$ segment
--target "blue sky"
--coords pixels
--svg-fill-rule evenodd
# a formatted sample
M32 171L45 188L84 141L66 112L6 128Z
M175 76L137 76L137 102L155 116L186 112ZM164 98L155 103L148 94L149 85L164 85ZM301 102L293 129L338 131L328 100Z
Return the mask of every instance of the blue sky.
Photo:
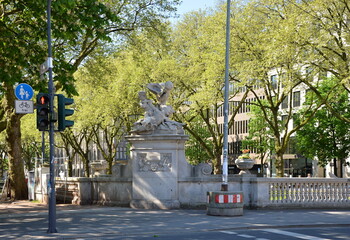
M183 0L181 5L178 8L178 14L181 15L187 12L195 10L204 9L210 7L215 7L216 5L220 0Z
M181 19L183 14L191 11L195 11L201 9L212 8L216 6L218 2L222 2L222 1L226 2L228 0L182 0L182 3L178 6L177 11L178 18L170 18L169 20L173 23L175 23Z

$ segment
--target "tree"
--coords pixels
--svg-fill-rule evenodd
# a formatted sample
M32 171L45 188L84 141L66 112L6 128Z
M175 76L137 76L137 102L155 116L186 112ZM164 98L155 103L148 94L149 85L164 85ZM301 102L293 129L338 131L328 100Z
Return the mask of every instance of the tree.
M350 81L349 83L350 69L349 61L350 57L349 45L350 39L350 25L347 23L350 15L350 6L348 1L342 0L318 0L310 1L304 0L299 2L291 1L287 1L295 6L298 20L298 26L295 30L295 37L290 39L304 52L303 57L303 64L307 65L313 70L310 74L310 78L304 78L303 81L327 107L331 111L333 115L346 122L350 122L350 119L336 111L332 104L324 97L323 93L318 90L318 82L313 79L319 77L328 73L336 77L333 79L337 84L332 87L336 88L339 86L343 87L345 91L350 92Z
M234 17L233 22L232 41L235 42L233 53L235 55L233 67L239 72L238 76L250 89L257 99L256 103L261 109L265 120L273 134L275 146L277 176L282 177L284 172L284 162L283 155L287 148L289 140L294 133L308 122L322 104L315 106L310 106L308 110L311 114L300 116L301 120L298 125L291 124L295 111L295 107L293 103L294 92L298 90L304 91L306 87L301 84L305 76L305 63L303 65L304 51L295 43L304 36L296 33L300 23L298 16L299 12L299 8L292 3L281 0L281 1L264 0L262 1L253 1L238 9ZM286 108L282 108L282 103L288 103ZM260 99L263 95L264 100Z
M83 163L84 167L84 172L86 177L90 177L90 169L89 165L90 161L89 156L90 149L90 145L92 142L93 134L90 128L83 128L78 130L69 128L62 132L60 132L60 136L62 141L61 147L63 147L65 151L67 158L68 176L73 176L73 168L72 166L75 155L78 154Z
M116 121L111 122L111 125L99 124L94 126L92 131L94 135L94 143L96 144L102 155L107 162L107 174L112 174L112 169L114 160L117 153L117 146L125 133L125 129L123 126L124 122L119 119L114 120Z
M221 172L221 159L223 144L222 117L221 120L219 112L223 107L224 95L224 80L225 34L224 30L225 22L225 12L221 11L214 14L208 14L205 12L194 12L187 15L176 27L173 34L173 57L178 64L173 76L177 76L174 81L177 87L173 94L173 104L177 111L174 115L175 120L185 123L184 129L199 143L201 147L207 154L213 164L214 170L216 174ZM231 129L234 123L234 118L248 94L248 90L241 93L238 87L230 90L230 102L239 94L241 94L241 98L238 106L230 108L229 119L228 127ZM231 84L240 84L240 81L236 78L235 74L231 74L229 80ZM209 135L203 135L195 129L198 127L198 121Z
M35 126L36 122L35 114L27 114L22 117L21 121L22 145L22 151L25 168L28 171L32 170L35 165L35 159L38 159L42 157L42 142L41 144L42 138L41 133L37 131L33 131L33 126ZM48 156L48 152L49 146L47 143L45 147L46 152L45 156ZM46 143L48 142L47 140Z
M3 179L5 175L5 171L8 170L8 161L6 151L7 150L6 147L5 143L4 134L0 133L0 169L1 173L0 174L0 178Z
M210 134L208 130L200 117L197 118L199 119L191 121L193 122L192 126L193 130L196 134L196 136L192 135L194 134L189 134L189 139L186 143L185 154L188 162L193 165L196 165L203 162L210 162L211 158L209 154L202 148L203 144L200 143L201 140L205 141L205 145L211 147ZM200 139L200 141L197 140L196 137Z
M141 89L140 84L141 80L140 74L143 72L138 70L138 68L127 50L122 52L118 52L108 57L97 57L88 61L83 68L78 71L75 76L77 80L77 88L80 94L76 99L75 111L76 109L75 120L77 123L74 127L74 131L80 132L84 129L90 133L90 143L95 143L97 147L108 164L107 174L112 174L112 167L118 145L121 139L130 129L132 120L132 116L139 111L137 95L136 93ZM86 164L85 168L89 168Z
M273 134L266 123L263 112L262 112L261 108L251 103L250 107L250 115L251 117L248 125L249 133L243 140L242 143L243 148L248 149L255 149L262 166L263 166L264 162L268 154L272 155L274 153L274 149ZM262 167L262 173L264 173L264 167Z
M178 4L178 0L165 1L161 0L106 1L86 0L79 0L75 1L52 1L52 27L55 81L56 89L61 89L69 94L75 94L76 92L73 86L73 74L84 59L106 40L111 40L111 34L123 35L138 28L155 25L168 13L175 10L174 6ZM46 54L46 19L45 12L46 6L45 1L7 1L2 1L0 8L1 16L0 30L2 34L0 44L0 78L2 82L1 90L2 96L2 109L0 115L4 116L0 122L1 131L6 129L9 163L9 174L11 193L11 197L15 199L25 199L27 194L23 168L21 142L20 120L22 116L14 113L14 95L13 86L19 81L30 84L34 89L42 91L47 83L39 80L39 67L44 62Z
M349 133L350 127L348 123L334 116L328 108L324 107L319 110L308 124L307 124L301 129L297 131L297 139L298 147L305 156L312 159L317 157L319 165L323 166L327 165L330 161L334 160L334 172L338 177L337 164L336 160L340 160L340 165L341 167L345 160L349 156L350 150L349 152L350 146ZM348 118L350 114L348 93L343 88L339 86L335 89L333 88L337 81L332 78L330 79L325 79L318 88L318 91L323 95L328 94L332 89L332 96L328 102L332 108L344 117ZM312 104L312 101L321 101L315 97L313 92L309 92L307 97L309 101L305 104Z
M201 160L212 162L216 173L220 172L221 168L222 141L223 135L218 112L222 107L223 103L224 71L224 57L225 35L223 26L225 18L224 12L209 16L206 12L194 12L189 14L172 30L166 25L161 25L158 31L145 31L139 34L134 38L120 55L124 57L124 62L129 61L127 66L119 61L120 66L116 65L115 76L121 75L125 78L124 82L129 83L130 76L133 76L133 81L139 90L144 90L146 83L172 81L175 85L168 103L176 110L173 116L174 120L184 123L184 128L190 136L207 156ZM235 114L247 95L247 91L242 94L241 103L236 107L231 109L229 126L232 127ZM230 81L240 83L233 74ZM232 92L232 98L238 93L236 87ZM133 91L133 95L135 99L137 91ZM202 127L202 131L198 131L198 127Z

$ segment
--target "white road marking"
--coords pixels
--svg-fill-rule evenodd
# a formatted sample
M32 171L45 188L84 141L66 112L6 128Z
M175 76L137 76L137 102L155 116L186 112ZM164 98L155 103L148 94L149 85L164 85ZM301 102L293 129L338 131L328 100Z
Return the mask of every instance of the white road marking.
M219 232L232 235L236 235L238 233L231 231L221 231Z
M254 236L243 234L238 235L236 236L247 238L257 238Z
M249 238L256 238L256 237L249 235L243 234L239 234L235 232L231 231L221 231L219 232L232 235L236 235L240 237Z
M308 235L301 234L297 233L291 232L275 229L265 229L262 231L273 233L282 235L289 236L302 239L311 240L331 240L329 239L321 238Z

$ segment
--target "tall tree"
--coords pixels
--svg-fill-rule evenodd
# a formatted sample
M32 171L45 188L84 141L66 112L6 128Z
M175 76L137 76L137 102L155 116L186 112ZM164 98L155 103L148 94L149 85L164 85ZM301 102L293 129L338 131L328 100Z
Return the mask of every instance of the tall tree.
M293 4L296 9L298 21L298 27L296 28L294 37L290 39L304 52L303 57L303 64L306 64L313 69L309 78L303 78L303 82L312 90L315 92L317 97L324 102L327 107L331 111L333 115L344 121L350 122L350 119L339 113L327 98L325 98L324 94L318 90L318 82L314 81L314 77L318 77L323 75L327 72L336 77L333 79L337 84L332 87L342 86L346 92L350 92L350 49L349 45L350 39L350 27L349 23L350 9L350 5L349 1L343 0L317 0L309 1L305 0L299 1L288 0L289 4Z
M108 174L112 174L112 166L116 153L118 145L123 135L130 130L132 120L136 121L132 116L139 112L137 93L141 88L141 77L136 65L130 58L129 52L124 52L118 52L108 57L97 57L88 61L83 68L78 71L75 76L77 80L77 88L80 94L76 99L76 110L75 119L77 123L74 127L75 131L80 132L84 129L90 132L91 139L90 143L95 143L101 154L108 164Z
M274 153L274 149L273 134L265 120L264 114L259 106L254 105L254 101L249 107L250 111L250 120L248 126L249 132L248 136L243 139L242 144L245 149L255 149L255 153L257 154L261 164L262 168L262 173L264 173L264 168L263 166L267 156L270 155L270 156Z
M60 88L70 94L75 94L76 92L73 86L73 74L86 57L94 51L103 41L111 40L111 34L117 34L116 37L126 34L140 27L154 26L171 11L175 10L174 6L178 4L179 0L149 0L115 1L80 0L72 1L59 0L52 2L52 25L54 68L55 75L54 80L57 89ZM46 54L46 18L45 14L46 4L44 0L36 1L32 0L28 1L12 1L6 0L1 2L0 7L1 18L0 23L1 40L0 45L0 78L2 82L1 90L2 96L2 112L4 116L0 123L1 131L6 129L9 163L9 174L11 193L11 197L15 199L25 199L27 194L24 178L23 163L21 159L21 141L20 120L22 116L14 113L14 95L13 86L20 81L30 84L34 89L42 91L47 83L39 80L39 66L44 62Z
M72 129L70 128L60 133L61 141L62 139L62 144L60 144L60 147L64 148L67 158L68 176L73 176L73 163L74 157L78 154L83 163L85 176L88 177L90 176L90 167L89 162L90 164L89 154L91 150L90 147L92 142L93 134L90 128L86 127L78 130L76 128Z
M206 152L214 166L214 173L221 173L221 159L223 144L222 120L219 113L223 109L224 93L224 75L225 63L224 65L225 49L225 11L221 11L211 14L199 11L190 13L176 26L173 35L174 40L173 47L173 56L176 65L175 82L177 89L174 94L173 103L177 110L173 117L178 121L185 123L184 129L193 136ZM230 102L240 93L241 97L239 104L230 108L228 127L232 128L235 116L248 95L248 89L242 93L238 87L230 89ZM209 136L202 136L200 132L196 131L199 119ZM240 85L240 81L236 78L235 74L230 74L230 84Z
M101 153L103 157L107 162L107 174L112 174L112 169L115 157L117 153L117 147L125 133L124 122L117 118L114 122L113 120L110 125L106 125L105 123L101 123L94 126L92 131L94 135L94 142L97 146Z
M261 1L252 1L238 10L233 19L233 30L232 32L234 45L233 54L236 57L233 59L234 67L239 73L239 78L246 82L257 99L256 103L262 110L265 120L273 134L275 146L277 176L283 177L284 173L284 162L283 155L287 148L289 140L293 134L310 120L312 116L322 104L315 106L311 106L308 110L311 114L300 116L301 120L298 125L291 124L293 118L295 105L293 101L295 91L304 91L306 87L301 84L305 76L305 64L303 64L304 52L294 41L304 37L295 33L299 26L299 8L289 1L279 0L263 0ZM265 100L261 100L260 96L264 96ZM287 103L285 108L283 103Z
M193 165L196 165L203 162L211 162L211 157L206 150L204 150L203 146L204 144L209 147L211 147L210 132L209 134L208 130L200 117L197 117L199 118L193 120L191 125L191 129L197 134L189 134L189 139L186 143L185 154L188 162ZM199 142L203 141L206 143L202 144ZM212 152L212 150L208 151Z
M25 165L25 169L29 171L30 170L32 170L35 165L35 160L41 158L42 156L42 142L41 144L42 138L41 133L38 131L33 131L33 127L36 123L36 119L34 114L27 114L22 117L21 122L22 150L23 158ZM46 146L45 149L48 150L48 146ZM47 153L46 156L48 156Z
M341 171L337 171L337 167L340 170L343 163L350 153L350 143L349 136L350 124L338 118L336 118L328 108L321 108L315 115L310 122L297 132L297 144L300 151L307 157L313 159L317 157L319 165L323 166L323 167L333 160L334 162L335 175L342 177L339 173L342 174ZM332 78L330 79L325 79L318 88L318 91L323 95L331 93L332 97L328 101L331 107L340 114L346 118L350 117L349 101L348 94L343 88L339 86L335 89L333 88L337 81ZM309 92L307 96L307 100L306 104L313 104L313 101L320 101L313 92ZM337 160L339 160L340 165L337 164Z
M3 133L0 133L0 175L1 181L4 177L5 176L5 172L8 168L7 150L5 142L5 137Z
M212 15L202 11L190 13L177 24L174 31L163 25L158 32L151 31L143 32L133 39L123 54L130 61L128 68L118 67L117 73L130 72L129 67L133 66L132 75L140 85L138 89L144 89L146 84L152 82L159 82L172 81L175 85L168 103L176 110L173 116L174 120L184 123L185 131L191 135L191 139L195 139L207 156L204 161L212 162L216 173L220 172L221 168L222 141L223 135L218 112L222 109L223 102L224 72L224 49L225 43L224 38L225 34L224 29L225 16L224 12ZM242 93L241 104L231 109L229 126L232 127L234 117L249 91ZM233 74L229 81L239 83ZM237 93L238 87L231 91L233 98ZM204 131L196 131L200 125Z

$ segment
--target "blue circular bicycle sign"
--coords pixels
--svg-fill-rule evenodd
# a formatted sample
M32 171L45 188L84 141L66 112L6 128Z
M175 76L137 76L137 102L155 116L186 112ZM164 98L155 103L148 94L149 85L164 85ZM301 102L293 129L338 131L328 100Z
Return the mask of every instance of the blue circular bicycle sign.
M31 86L25 83L20 83L15 89L15 96L20 100L30 100L33 96L34 92Z

